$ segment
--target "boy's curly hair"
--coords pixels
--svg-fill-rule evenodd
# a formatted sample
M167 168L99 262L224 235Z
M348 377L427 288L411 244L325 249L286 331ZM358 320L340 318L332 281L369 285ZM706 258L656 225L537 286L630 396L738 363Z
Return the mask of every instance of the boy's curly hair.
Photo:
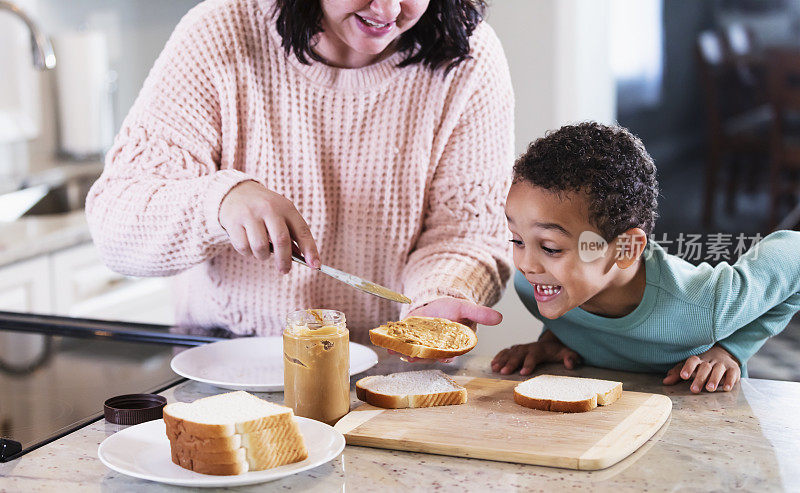
M585 122L575 125L567 125L532 142L525 153L517 159L514 168L514 182L524 181L552 192L582 192L588 195L590 220L608 242L630 228L639 227L649 236L653 230L657 213L658 187L654 162L639 139L621 126L608 126L593 122Z

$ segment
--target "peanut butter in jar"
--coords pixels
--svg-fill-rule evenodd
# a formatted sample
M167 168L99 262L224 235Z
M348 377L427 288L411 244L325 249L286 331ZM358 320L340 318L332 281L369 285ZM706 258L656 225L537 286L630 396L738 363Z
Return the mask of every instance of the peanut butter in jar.
M287 319L287 326L283 334L284 368L284 403L294 410L295 415L314 419L332 425L349 412L350 402L349 373L349 332L346 326L344 313L333 310L301 310L288 314Z

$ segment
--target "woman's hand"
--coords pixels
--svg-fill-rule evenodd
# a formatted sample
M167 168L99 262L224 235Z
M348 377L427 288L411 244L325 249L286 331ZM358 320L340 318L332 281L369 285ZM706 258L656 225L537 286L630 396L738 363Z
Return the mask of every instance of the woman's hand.
M580 356L562 343L549 331L545 331L536 342L514 346L502 350L495 356L491 363L492 372L498 372L504 375L511 374L521 366L520 375L530 375L538 364L549 362L563 362L566 369L574 369L581 361Z
M266 260L271 254L271 244L276 268L282 273L289 273L291 266L291 254L296 243L310 267L319 268L320 262L317 247L309 227L292 202L281 195L268 189L254 181L246 181L237 185L230 190L221 203L219 214L219 222L228 234L232 245L237 252L246 256L253 256L260 260Z
M448 319L468 326L475 331L477 324L488 325L498 325L502 320L502 315L492 308L483 306L461 299L452 298L446 297L437 299L428 303L409 312L408 317L413 316L436 317ZM430 361L427 359L402 356L405 360L410 362L421 361ZM455 358L449 358L437 360L441 362L450 362ZM396 352L389 350L390 353L397 354Z
M740 380L741 374L740 366L736 359L727 351L716 343L711 349L699 355L694 355L675 365L667 374L662 383L666 385L673 385L682 380L688 380L694 377L690 390L694 393L700 393L705 385L706 391L715 392L724 376L723 390L727 392Z

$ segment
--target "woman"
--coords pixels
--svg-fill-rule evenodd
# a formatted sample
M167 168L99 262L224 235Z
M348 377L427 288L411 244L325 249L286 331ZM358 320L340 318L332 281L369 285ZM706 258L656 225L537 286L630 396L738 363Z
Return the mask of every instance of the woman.
M176 276L178 323L196 327L224 327L238 334L279 335L286 312L300 308L333 308L345 312L353 340L364 340L367 329L407 314L440 316L469 323L499 324L500 314L482 305L496 302L511 271L503 205L513 159L513 97L506 60L493 30L482 22L483 1L467 0L207 0L182 19L150 73L107 158L106 168L87 199L87 215L94 240L106 263L117 271L136 276ZM289 266L293 241L312 265L327 264L405 293L414 303L405 307L361 293L308 268Z

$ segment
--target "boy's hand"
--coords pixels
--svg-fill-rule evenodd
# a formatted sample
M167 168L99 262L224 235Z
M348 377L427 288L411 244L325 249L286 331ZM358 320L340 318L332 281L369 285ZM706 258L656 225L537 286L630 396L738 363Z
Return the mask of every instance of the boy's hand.
M689 357L685 362L681 362L671 369L663 380L664 385L673 385L682 380L688 380L694 376L690 389L693 393L700 393L704 385L707 391L714 392L723 380L723 391L730 391L740 379L741 375L740 365L730 353L720 346L715 344L711 349L702 354Z
M502 350L495 356L491 363L492 372L499 372L504 375L511 374L521 366L520 375L530 375L538 364L549 362L563 362L566 369L572 369L582 362L579 355L564 345L549 331L545 331L537 342L513 346Z

